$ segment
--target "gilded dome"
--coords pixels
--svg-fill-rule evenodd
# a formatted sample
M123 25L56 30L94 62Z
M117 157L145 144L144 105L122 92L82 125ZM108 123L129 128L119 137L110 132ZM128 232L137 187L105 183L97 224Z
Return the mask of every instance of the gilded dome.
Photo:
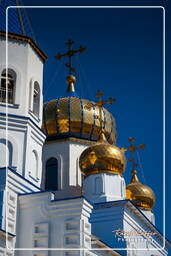
M153 207L155 203L155 195L151 188L147 186L140 183L136 174L137 173L135 169L133 172L132 170L132 176L131 183L127 186L126 191L126 199L132 200L134 204L138 207L145 210L151 210Z
M99 108L98 106L91 108L93 109L88 109L85 107L90 101L73 96L69 96L67 97L59 98L48 102L44 104L43 113L43 125L42 129L47 135L48 139L58 138L73 137L90 140L97 141L99 137L100 128L99 113ZM104 132L108 142L111 144L115 143L116 139L116 129L115 120L111 114L103 107L103 116L102 116L104 123Z
M107 143L97 143L96 145L88 147L88 148L83 151L80 157L80 161L79 162L81 170L84 175L87 175L99 173L106 173L121 174L124 172L126 163L126 159L124 154L118 147L110 145Z

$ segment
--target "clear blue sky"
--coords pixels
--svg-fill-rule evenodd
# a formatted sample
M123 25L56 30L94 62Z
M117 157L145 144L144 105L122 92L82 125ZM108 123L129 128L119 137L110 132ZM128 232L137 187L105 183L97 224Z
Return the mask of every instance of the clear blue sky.
M116 119L118 140L117 141L118 146L128 146L128 137L135 136L137 145L144 144L147 146L140 153L146 184L150 186L154 191L157 199L154 211L156 218L156 224L159 230L163 231L163 128L163 50L162 46L163 42L163 10L153 8L149 9L141 8L87 9L49 9L29 9L27 10L35 35L38 44L45 52L49 57L44 70L44 99L45 101L65 95L66 87L65 79L66 75L66 67L53 58L57 53L66 51L65 42L70 38L74 40L76 48L82 45L87 47L87 51L74 60L74 64L78 71L76 87L77 92L80 97L87 98L93 100L98 88L104 92L104 98L113 97L117 99L116 103L112 106L106 107L112 112ZM163 1L86 1L24 0L25 5L115 5L147 5L163 5ZM169 133L171 126L168 119L169 115L169 107L168 102L170 91L168 84L169 77L166 77L166 108L166 141L167 145L166 162L166 183L167 187L166 194L171 194L169 187L170 183L169 169L171 167L169 159L169 143L170 138ZM131 167L128 163L125 175L126 183L130 182L131 172L130 174ZM166 206L167 216L171 215L171 210L168 208L171 202L169 196L166 199ZM166 233L168 238L171 238L171 232L169 229L169 220L167 217ZM138 168L138 175L141 181L144 182L140 168ZM166 6L167 23L168 21L168 7ZM66 59L61 63L66 63Z

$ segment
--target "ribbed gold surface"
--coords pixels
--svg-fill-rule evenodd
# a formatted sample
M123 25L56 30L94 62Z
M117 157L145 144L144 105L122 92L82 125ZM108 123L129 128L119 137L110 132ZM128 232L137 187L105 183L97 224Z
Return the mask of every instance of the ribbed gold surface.
M78 98L75 98L74 104L71 103L70 106L70 114L71 130L70 128L71 132L73 132L80 133L81 125L82 115L82 111L80 101Z
M48 116L48 118L46 122L46 127L47 131L46 131L50 136L53 135L56 130L56 124L54 124L54 120L56 119L56 105L55 107L56 102L55 101L51 101L51 103L50 101L46 109L46 116Z
M86 107L85 109L86 104L90 101L86 100L82 100L83 106L83 123L84 125L82 127L82 134L90 134L92 130L94 122L94 110L92 107L89 111ZM94 132L93 133L94 135Z
M125 169L126 161L124 154L118 147L109 145L109 144L100 143L90 147L83 151L80 157L80 167L83 174L87 175L99 173L104 173L102 172L108 173L121 174L123 173Z
M68 98L61 98L63 99L59 100L57 105L56 106L56 110L57 114L55 119L54 120L54 127L56 123L59 131L59 133L65 133L69 132L69 121L68 104ZM55 130L54 133L56 132Z
M126 198L133 201L136 206L142 209L149 210L151 210L153 207L155 203L155 195L152 189L149 187L140 183L136 175L136 173L134 173L132 179L131 183L127 186L126 191Z
M85 107L89 101L87 100L74 97L64 97L66 98L61 98L54 100L49 101L49 102L44 104L43 117L43 125L42 129L50 138L54 137L67 136L81 138L91 140L98 140L99 136L100 128L99 115L99 111L98 107L91 108L90 110ZM115 143L116 136L116 132L115 121L112 115L104 108L103 119L105 126L104 131L108 142L112 144Z

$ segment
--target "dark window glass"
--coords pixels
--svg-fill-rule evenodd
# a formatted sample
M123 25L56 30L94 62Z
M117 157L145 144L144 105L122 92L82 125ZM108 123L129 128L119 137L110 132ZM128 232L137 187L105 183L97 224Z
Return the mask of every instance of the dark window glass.
M8 71L4 70L1 75L0 92L0 102L6 102L7 100L7 103L13 104L14 98L14 90L16 79L16 74L13 70L9 69Z
M35 82L34 85L33 100L33 112L38 118L39 116L39 112L40 98L40 90L38 82Z
M46 169L45 184L45 190L57 190L58 188L58 166L57 159L55 158L51 158L47 161L46 165Z

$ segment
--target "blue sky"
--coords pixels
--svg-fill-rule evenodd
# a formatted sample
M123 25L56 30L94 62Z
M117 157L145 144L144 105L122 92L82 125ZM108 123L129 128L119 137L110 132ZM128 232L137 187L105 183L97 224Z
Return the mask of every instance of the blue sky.
M153 189L156 195L156 204L154 208L154 212L156 217L156 224L159 230L163 231L163 136L163 10L160 8L88 8L47 9L28 9L27 12L31 22L38 45L49 57L44 69L44 99L45 101L65 95L67 86L65 82L65 78L67 73L64 64L67 60L61 62L57 61L54 57L57 53L66 51L65 42L70 38L75 41L75 47L77 48L81 45L86 46L87 50L82 54L74 59L74 65L78 71L77 78L76 89L77 93L80 97L95 100L95 95L98 89L104 91L104 98L114 97L117 101L111 106L107 106L108 110L111 111L116 119L117 129L117 145L121 147L128 147L128 137L135 136L137 145L146 144L145 149L140 152L141 162L143 169L138 168L138 175L140 180L144 183L143 174L146 184ZM139 5L162 5L163 1L127 1L64 1L46 0L42 1L24 0L25 5L92 5L125 5L134 5L135 3ZM167 148L166 159L166 181L167 189L166 194L170 194L169 187L169 169L170 165L169 156L169 133L170 123L168 122L169 112L168 98L170 93L170 88L166 85L166 143ZM124 176L127 183L130 181L131 173L131 167L129 162ZM169 208L170 198L168 197L166 201L167 217L171 212ZM168 218L167 218L166 233L168 238L171 237L171 231L169 231ZM168 16L168 8L166 5L166 13ZM131 156L127 154L128 159Z

